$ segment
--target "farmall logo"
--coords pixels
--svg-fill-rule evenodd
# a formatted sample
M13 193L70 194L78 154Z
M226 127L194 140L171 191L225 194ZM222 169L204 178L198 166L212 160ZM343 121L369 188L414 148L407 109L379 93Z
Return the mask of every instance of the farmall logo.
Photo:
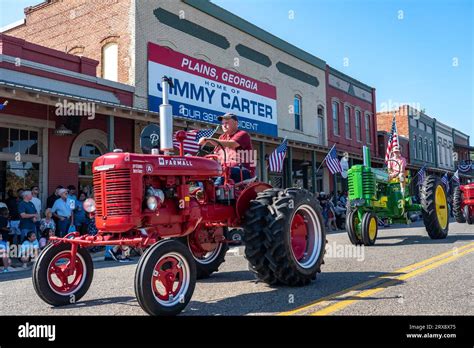
M177 166L190 167L194 165L189 161L185 159L179 158L171 158L167 159L163 158L159 158L158 161L158 165L161 166Z

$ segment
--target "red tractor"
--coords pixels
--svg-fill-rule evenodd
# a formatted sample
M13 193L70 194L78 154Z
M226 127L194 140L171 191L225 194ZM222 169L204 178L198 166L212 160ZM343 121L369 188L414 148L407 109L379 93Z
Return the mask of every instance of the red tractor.
M463 223L474 224L474 182L466 185L462 185L455 187L453 195L453 213L455 218L458 223Z
M230 168L217 162L215 153L199 156L184 156L183 145L186 134L182 131L175 134L181 145L179 156L165 153L173 148L171 110L165 94L160 110L160 132L161 150L166 154L136 154L117 151L98 157L93 164L94 200L88 199L84 204L86 211L95 213L97 235L80 235L75 231L62 238L52 237L53 242L42 251L33 269L34 288L40 297L50 305L59 306L76 302L87 292L93 277L93 263L87 247L113 245L140 247L146 249L138 263L135 278L135 293L141 307L150 315L176 315L186 307L192 296L197 278L205 277L216 271L223 261L228 248L227 228L244 228L245 253L250 268L264 283L302 286L315 279L323 263L326 241L326 234L318 200L309 191L298 189L276 189L253 178L236 184L230 177ZM214 185L215 177L224 177L223 185ZM163 80L163 91L168 91L167 80ZM223 148L218 140L214 140L215 146Z

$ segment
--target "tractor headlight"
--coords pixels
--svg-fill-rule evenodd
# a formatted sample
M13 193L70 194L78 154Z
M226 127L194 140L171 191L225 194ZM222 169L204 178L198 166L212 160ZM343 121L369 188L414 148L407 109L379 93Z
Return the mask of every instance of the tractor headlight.
M156 197L154 196L149 196L147 199L146 204L148 209L154 211L158 208L158 201Z
M86 212L91 213L96 211L96 204L94 200L95 199L89 198L85 200L83 204L83 207Z

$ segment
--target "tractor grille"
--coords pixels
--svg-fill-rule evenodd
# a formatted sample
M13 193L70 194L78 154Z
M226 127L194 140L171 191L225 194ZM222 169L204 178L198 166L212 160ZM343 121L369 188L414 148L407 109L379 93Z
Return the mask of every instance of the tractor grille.
M371 172L362 172L362 180L363 194L372 196L375 195L375 181L374 174Z
M354 179L354 175L350 175L349 174L348 179L349 197L354 197L355 195Z
M94 173L94 186L96 201L96 208L99 215L115 216L128 215L132 214L131 201L131 184L130 169L119 169L102 172ZM101 176L105 174L105 188L101 183Z

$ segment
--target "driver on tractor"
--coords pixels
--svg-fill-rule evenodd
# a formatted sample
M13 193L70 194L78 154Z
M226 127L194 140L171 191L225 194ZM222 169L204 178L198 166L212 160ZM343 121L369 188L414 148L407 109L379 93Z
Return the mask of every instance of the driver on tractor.
M388 168L389 178L392 181L399 181L402 197L404 196L405 190L405 176L406 160L401 154L399 146L395 146L392 151L392 155L391 159L388 164Z
M231 113L227 113L217 118L221 122L224 133L219 137L219 141L225 149L225 153L227 160L227 164L230 168L230 178L236 183L255 177L255 168L249 161L253 153L253 150L250 136L246 131L238 129L238 120L237 116ZM201 146L205 146L208 142L211 143L208 138L201 138L198 144ZM222 185L224 181L224 177L221 177L216 180L216 185ZM221 153L220 159L222 163L224 157ZM222 150L217 149L216 152L222 152Z

